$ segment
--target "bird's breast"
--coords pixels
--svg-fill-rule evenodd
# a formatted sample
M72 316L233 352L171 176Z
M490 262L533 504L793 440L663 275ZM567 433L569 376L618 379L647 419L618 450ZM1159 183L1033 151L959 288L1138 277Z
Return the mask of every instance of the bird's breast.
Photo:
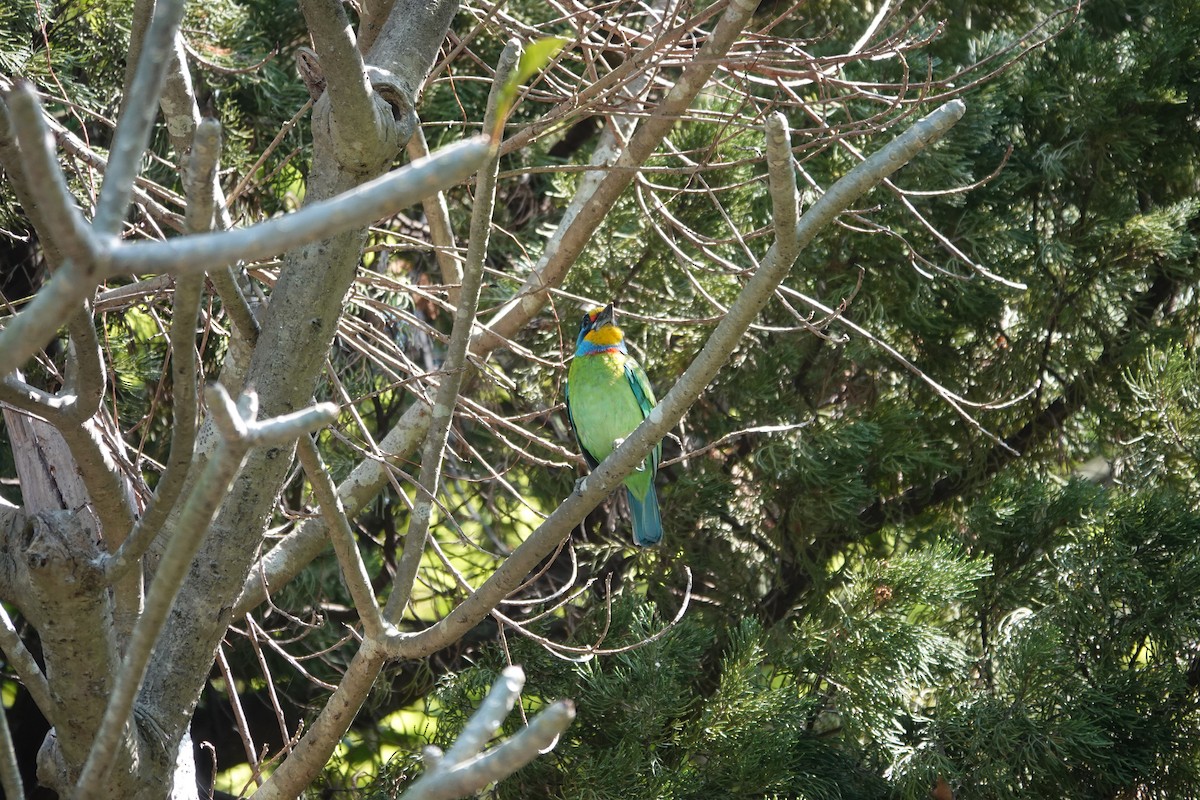
M570 412L581 443L596 460L603 460L612 450L613 441L627 437L642 421L643 415L625 371L625 355L618 353L606 353L574 358L568 374Z

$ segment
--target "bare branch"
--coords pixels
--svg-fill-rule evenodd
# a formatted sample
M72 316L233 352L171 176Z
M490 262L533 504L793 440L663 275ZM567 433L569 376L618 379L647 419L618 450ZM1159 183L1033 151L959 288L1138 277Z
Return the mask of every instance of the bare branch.
M187 202L185 218L189 232L208 232L214 227L214 217L217 204L217 194L220 190L218 180L222 145L220 124L216 119L207 118L198 122L190 148L190 157L185 169L184 179Z
M404 800L451 800L475 794L490 784L511 774L554 746L558 739L574 719L574 705L569 701L557 701L535 716L527 727L489 751L480 752L511 710L524 684L525 676L520 667L512 666L504 669L486 698L470 719L452 748L443 755L435 748L428 748L425 755L427 771L400 797Z
M396 123L387 104L380 97L378 109L374 103L375 97L366 78L364 63L355 41L353 31L340 0L301 0L300 5L309 29L326 87L325 96L332 107L330 118L331 134L337 145L334 150L337 158L354 167L370 159L360 151L366 148L373 151L386 144L386 140L399 137L398 130L388 136L382 128L395 127Z
M329 534L322 519L307 519L286 536L263 557L259 569L252 570L234 607L235 616L243 615L264 601L269 587L285 585L327 546ZM390 463L381 458L364 458L338 486L338 496L347 513L352 516L366 506L388 481ZM381 452L403 457L415 451L426 434L431 413L429 404L419 401L412 404L378 445Z
M966 410L966 406L983 407L1001 407L1027 398L1035 389L1030 389L1011 401L995 405L968 401L941 385L895 348L882 339L825 304L815 299L787 287L779 287L784 293L797 299L830 318L881 349L889 356L924 383L971 427L1013 455L1020 454L996 434L986 429L971 413Z
M795 227L799 210L799 193L791 155L790 134L785 115L776 113L768 117L766 128L766 141L769 188L772 201L772 218L776 239L782 247L791 250L797 248L794 239L796 234Z
M56 725L57 705L52 696L45 676L32 653L25 647L6 609L0 606L0 648L3 652L7 662L13 669L41 712L52 725Z
M71 358L67 360L64 385L60 394L73 397L74 401L66 407L65 419L77 424L81 424L99 413L107 381L101 346L95 328L91 302L86 299L69 319L68 328L71 338Z
M0 706L0 786L4 791L6 797L15 798L20 798L25 796L11 732L7 720L7 713L4 708Z
M340 565L343 578L350 593L363 626L364 634L369 638L380 638L384 632L384 621L372 590L369 576L335 487L315 445L309 436L303 436L298 441L298 456L305 470L322 513Z
M200 115L186 58L182 33L177 30L174 35L159 105L162 111L166 129L179 163L183 162L194 143L197 127L200 122Z
M439 622L419 633L400 635L389 643L394 657L421 657L447 646L480 621L521 583L530 570L636 467L678 421L721 368L747 328L795 262L801 249L850 205L950 129L966 111L963 102L955 100L935 110L838 180L799 220L787 249L775 242L694 361L644 422L578 485L577 489L474 593Z
M160 562L149 591L145 608L135 626L100 728L76 785L76 797L89 798L103 783L119 745L153 648L186 574L222 499L252 446L280 445L311 429L327 424L336 417L336 406L321 404L287 416L256 422L257 398L252 393L244 394L237 407L217 383L206 391L207 404L221 438L216 451L209 459L181 511L175 531Z
M94 229L102 235L117 235L128 208L133 186L140 169L141 159L149 139L179 26L184 12L185 0L159 0L154 5L154 13L142 44L133 79L124 97L125 105L114 135L94 223Z
M608 622L594 644L581 646L573 646L555 642L534 633L526 627L539 618L548 614L549 610L518 623L493 609L492 616L510 627L522 636L536 642L556 657L575 662L585 662L597 656L612 655L632 651L654 642L666 635L680 623L689 607L692 596L692 576L690 568L685 567L687 581L682 601L674 618L657 631L633 643L613 648L605 648L601 647L608 630ZM606 594L611 604L611 595L606 590ZM611 607L607 611L611 617Z
M351 661L340 681L316 719L294 748L292 753L278 768L254 795L260 800L291 800L301 795L323 768L369 693L386 660L386 650L370 639L366 639Z
M515 666L504 669L487 696L462 730L451 749L446 752L441 762L442 767L459 763L478 755L495 734L506 716L510 713L525 683L524 671Z
M11 123L19 144L24 185L32 196L34 208L29 211L40 217L39 232L45 231L45 237L64 258L79 264L87 264L94 258L97 247L94 237L68 187L54 154L53 137L47 128L36 93L28 83L22 82L16 84L6 98Z
M330 200L314 203L296 212L247 228L215 233L196 234L162 241L133 243L97 255L94 264L104 264L104 275L165 271L179 273L199 272L226 267L239 261L267 258L287 249L329 237L384 217L442 187L464 179L486 158L493 145L480 136L445 148L423 162L413 163ZM91 268L72 261L59 270L28 307L0 330L0 376L18 368L52 336L64 315L96 284Z
M425 547L434 499L437 495L448 432L464 377L467 353L482 285L483 270L495 201L495 184L500 156L495 152L479 170L462 288L437 396L434 404L421 465L420 483L422 490L410 515L404 548L393 583L393 589L384 612L385 619L394 624L404 612ZM500 95L509 75L516 65L522 49L515 40L508 43L500 57L484 121L485 130L494 130L499 115L504 112L499 106Z
M164 271L177 273L198 272L274 256L286 250L331 237L348 230L359 228L416 202L443 186L452 185L466 178L487 158L493 146L485 137L475 137L441 149L425 161L412 163L359 186L337 197L310 204L290 214L265 221L249 228L179 237L161 241L133 243L110 253L108 274L138 274L153 271Z
M240 696L237 691L237 681L229 666L228 660L225 654L225 644L220 644L217 649L216 656L216 663L225 682L225 687L239 737L243 745L247 763L251 770L251 778L259 787L263 784L261 769L250 733Z

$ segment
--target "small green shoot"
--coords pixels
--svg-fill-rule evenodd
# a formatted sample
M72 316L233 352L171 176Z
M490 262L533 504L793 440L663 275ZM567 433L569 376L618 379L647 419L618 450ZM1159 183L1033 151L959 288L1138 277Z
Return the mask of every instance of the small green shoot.
M499 100L499 112L496 116L495 128L490 132L494 141L499 142L504 123L515 102L516 96L522 84L556 57L569 40L563 37L543 37L525 47L516 69L511 72L502 90Z

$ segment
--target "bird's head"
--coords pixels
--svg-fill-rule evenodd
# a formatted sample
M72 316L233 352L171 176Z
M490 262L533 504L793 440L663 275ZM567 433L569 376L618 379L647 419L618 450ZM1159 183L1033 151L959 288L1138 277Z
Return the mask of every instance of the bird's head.
M624 338L623 332L614 322L615 313L613 303L604 306L593 308L586 312L582 320L577 340L577 352L595 351L599 349L608 349L622 346Z

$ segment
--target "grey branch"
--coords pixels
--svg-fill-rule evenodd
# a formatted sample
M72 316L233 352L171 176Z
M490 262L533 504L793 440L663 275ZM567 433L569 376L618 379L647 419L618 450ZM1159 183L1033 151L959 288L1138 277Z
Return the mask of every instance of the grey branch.
M368 225L447 186L465 179L484 162L494 147L485 137L475 137L438 151L426 160L411 163L343 194L251 227L222 232L196 234L158 242L97 245L90 262L68 261L36 296L31 304L0 331L0 377L18 368L53 336L59 325L102 278L120 274L140 274L152 272L195 273L227 267L235 263L272 257L283 251ZM100 240L93 234L86 241L94 243Z
M52 725L56 724L56 706L45 676L32 653L26 648L15 628L6 610L0 605L0 647L8 663L14 670L42 713Z
M0 786L4 791L6 796L16 798L25 797L18 764L11 732L7 723L7 716L3 708L0 708Z
M785 115L777 112L768 117L766 123L766 144L769 191L772 199L772 217L777 240L783 248L794 249L795 228L799 212L799 195L790 146L790 133Z
M340 0L301 0L300 4L316 51L309 54L297 53L298 64L320 83L327 102L331 103L332 113L329 118L332 136L337 145L334 151L339 161L348 168L356 169L375 158L374 154L384 148L391 148L401 137L398 123L386 101L373 92L366 76L366 69L356 43L353 31ZM306 76L306 84L313 99L320 102L320 95L313 95L317 87L309 83Z
M350 593L367 638L379 638L384 633L384 622L373 592L367 570L336 488L315 444L309 436L303 436L298 441L297 454L311 485L326 523L345 583Z
M443 755L432 747L426 753L427 772L401 796L401 800L451 800L475 794L490 784L507 776L553 747L574 718L574 705L569 701L557 701L535 716L528 726L491 750L481 752L511 710L524 684L524 673L519 666L511 666L504 670L479 708L472 716L452 748Z
M261 568L252 571L234 608L234 617L243 615L265 600L268 586L282 586L296 576L327 545L328 533L322 520L308 519L299 525L262 558ZM375 459L363 459L338 488L338 497L349 515L355 514L368 504L386 482L387 469L384 463ZM422 401L412 404L392 430L377 443L382 453L408 454L414 452L427 431L431 415L430 406Z
M217 448L188 496L149 590L143 614L138 618L100 728L76 785L76 797L85 800L102 785L123 738L122 733L130 719L135 697L142 683L152 650L205 533L252 445L279 445L304 433L327 424L336 418L337 407L328 403L320 404L293 414L260 422L256 421L257 397L251 392L244 393L236 407L224 388L218 384L209 386L204 395L220 439Z
M416 634L397 637L388 644L393 658L418 658L446 647L485 617L500 602L516 589L541 559L548 555L569 532L631 472L676 424L728 360L746 330L794 264L802 248L843 211L948 131L965 113L965 105L957 99L938 108L842 177L798 220L793 234L776 241L694 361L642 424L615 449L505 562L470 596L436 624Z
M404 612L425 547L433 504L438 491L448 433L463 381L467 355L482 285L484 264L494 208L499 156L495 152L478 171L475 205L472 215L468 253L450 341L434 406L421 465L420 484L423 491L417 497L410 518L403 551L393 583L393 590L384 612L385 619L394 624ZM517 41L509 41L500 56L484 121L484 130L490 130L499 114L498 99L502 88L519 60L521 48Z
M441 188L464 180L483 163L493 146L485 137L475 137L439 150L427 160L408 164L334 198L314 203L294 212L247 228L127 245L112 252L108 274L139 274L149 272L197 272L229 266L239 261L254 261L274 256L288 249L335 236L344 231L361 228L406 206L412 205Z
M145 37L132 82L124 98L125 107L122 111L114 136L94 224L95 230L108 235L117 235L129 205L132 190L158 109L158 103L171 61L176 35L184 13L185 0L159 0L154 6L154 13Z
M54 139L46 124L34 89L28 83L17 83L6 99L13 127L22 155L22 168L27 179L27 186L42 214L47 237L66 259L85 264L92 257L96 248L92 233L68 188L62 172L55 157L53 146Z

